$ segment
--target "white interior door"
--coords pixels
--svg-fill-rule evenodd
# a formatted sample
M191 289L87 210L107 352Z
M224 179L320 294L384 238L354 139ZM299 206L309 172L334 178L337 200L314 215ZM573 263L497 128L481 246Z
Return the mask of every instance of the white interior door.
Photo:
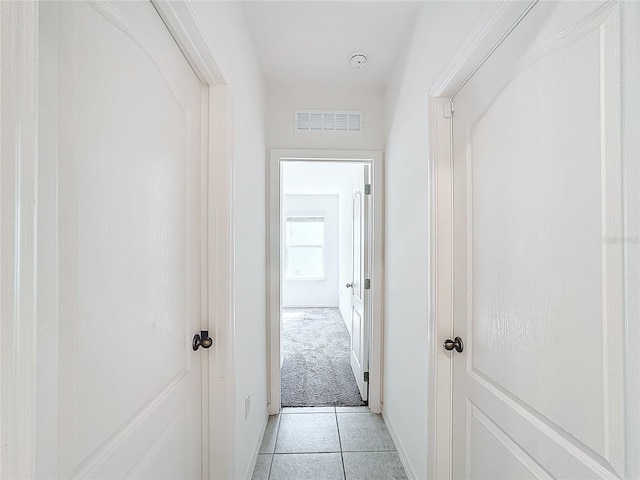
M365 185L369 184L369 166L365 164L363 183L354 189L352 205L352 276L351 289L352 293L351 308L351 343L350 362L362 399L367 402L368 396L368 384L365 380L365 372L368 372L368 317L369 313L368 302L368 291L365 287L365 283L369 270L368 260L369 256L368 249L369 227L369 201L370 195L365 194Z
M200 84L150 2L89 3L83 2L44 3L41 7L41 29L48 56L43 58L43 69L50 68L51 77L40 80L51 97L41 99L41 115L57 122L57 170L58 190L57 209L59 354L56 374L58 399L56 472L50 478L154 478L181 479L202 477L202 439L201 418L202 392L201 363L204 351L193 352L190 339L200 330ZM44 137L51 136L52 123L43 125Z
M620 43L621 4L613 2L539 2L454 99L454 312L454 334L464 340L464 352L451 351L454 363L453 450L453 476L458 479L591 478L625 478L624 346L624 243L621 164Z

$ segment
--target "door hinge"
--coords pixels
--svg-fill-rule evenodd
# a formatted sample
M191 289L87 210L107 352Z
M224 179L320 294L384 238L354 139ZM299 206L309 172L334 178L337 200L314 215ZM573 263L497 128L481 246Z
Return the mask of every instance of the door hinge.
M370 279L365 279L364 282L364 286L365 290L371 289L370 288L370 283L371 285Z
M364 382L367 383L369 382L369 373L370 372L366 371L364 373Z
M454 104L451 100L450 102L443 105L444 111L444 118L452 118L454 110Z
M371 188L372 188L371 184L365 184L364 187L364 191L365 195L370 195L371 193Z

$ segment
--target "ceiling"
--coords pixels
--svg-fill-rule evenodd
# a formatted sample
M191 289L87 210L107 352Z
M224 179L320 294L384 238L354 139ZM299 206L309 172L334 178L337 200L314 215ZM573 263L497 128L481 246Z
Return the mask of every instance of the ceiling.
M264 75L269 86L312 86L316 85L331 86L382 88L386 85L398 57L410 38L414 21L422 5L420 1L252 1L242 2ZM364 52L369 59L364 67L358 70L352 69L348 62L349 55L355 52Z

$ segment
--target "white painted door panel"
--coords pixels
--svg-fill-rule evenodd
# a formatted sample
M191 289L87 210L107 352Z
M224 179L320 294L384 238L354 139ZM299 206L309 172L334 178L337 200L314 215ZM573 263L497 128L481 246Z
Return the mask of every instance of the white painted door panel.
M454 98L454 216L456 236L454 250L454 332L466 342L463 353L454 353L454 425L453 456L454 478L492 479L547 478L625 478L624 415L623 221L620 149L620 7L617 3L577 2L540 2Z
M368 320L369 310L367 302L368 292L365 288L365 283L369 270L368 264L369 252L368 240L369 236L369 196L364 193L364 185L369 183L369 166L365 165L363 183L355 188L353 195L352 210L352 275L351 344L350 362L361 396L365 402L368 398L368 384L364 380L364 375L368 368Z
M202 350L193 353L189 341L200 326L200 85L150 2L91 3L61 2L43 9L41 22L58 23L57 33L48 41L57 42L59 99L58 208L59 263L58 268L59 347L58 395L59 399L58 476L66 478L201 478Z

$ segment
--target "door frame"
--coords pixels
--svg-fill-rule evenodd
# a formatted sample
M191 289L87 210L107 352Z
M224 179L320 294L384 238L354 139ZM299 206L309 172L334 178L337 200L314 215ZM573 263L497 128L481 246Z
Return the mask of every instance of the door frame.
M431 287L429 291L430 316L428 330L430 348L427 369L428 406L427 419L427 460L430 479L452 479L452 410L453 356L441 347L445 338L453 338L453 241L453 181L452 118L455 114L454 99L457 93L508 36L539 0L528 2L496 2L488 7L428 92L430 201L429 218L429 250ZM631 19L640 17L640 3L620 2L622 10L629 12L623 18L621 47L624 51L637 53L624 56L622 96L628 109L623 115L623 175L626 235L625 240L625 315L627 319L627 331L625 361L626 371L632 373L626 376L626 405L637 405L640 400L640 380L637 375L640 361L640 254L638 245L640 236L640 174L638 162L640 147L637 132L640 128L640 95L635 88L640 77L640 58L635 47L640 41L640 24ZM632 456L640 447L640 412L630 407L626 412L627 425L636 425L627 434L628 475L632 478L640 476L640 458Z
M40 68L38 54L40 5L36 2L0 2L0 63L2 116L0 170L0 238L3 246L0 258L0 309L2 320L0 335L3 368L0 372L0 469L2 478L31 478L52 476L56 469L57 439L49 433L57 420L56 386L50 372L56 369L58 328L56 312L55 300L57 269L55 248L50 245L58 239L44 236L56 228L56 219L39 218L38 213L44 204L57 199L57 179L55 171L41 161L38 92L47 85L39 84ZM234 416L233 289L233 125L231 84L209 43L188 1L151 0L153 5L202 85L202 187L202 232L201 254L206 268L202 268L202 329L209 329L217 345L208 355L201 355L203 392L211 392L202 404L203 433L203 478L229 478L232 474ZM107 0L104 7L114 9Z
M375 413L381 413L382 405L383 359L383 264L382 260L383 246L383 209L384 201L383 178L383 156L381 151L340 150L273 149L269 151L267 207L268 242L267 249L268 347L267 351L269 415L279 414L281 405L280 348L280 314L282 306L281 234L282 163L288 161L321 161L370 163L372 167L371 175L372 195L371 230L373 234L370 259L372 287L370 291L371 297L369 367L369 409Z

